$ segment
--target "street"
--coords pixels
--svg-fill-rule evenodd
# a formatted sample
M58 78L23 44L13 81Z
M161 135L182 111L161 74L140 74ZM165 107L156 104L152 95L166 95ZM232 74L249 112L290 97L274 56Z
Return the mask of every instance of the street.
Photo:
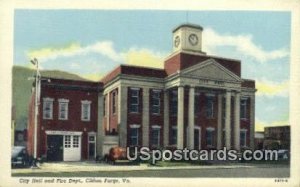
M12 175L13 177L28 176L51 177L157 177L161 178L166 177L171 178L169 177L179 178L198 177L221 178L255 178L288 178L290 175L290 167L286 165L280 166L262 166L242 168L200 168L190 169L169 169L157 170L153 169L145 170L119 171L89 171L67 172L43 172L21 173L13 173Z

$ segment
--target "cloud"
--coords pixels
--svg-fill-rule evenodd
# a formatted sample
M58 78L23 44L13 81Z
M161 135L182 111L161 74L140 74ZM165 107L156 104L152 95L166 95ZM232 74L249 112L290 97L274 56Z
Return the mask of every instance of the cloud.
M158 53L148 49L141 49L131 48L126 54L126 62L127 64L143 66L151 67L156 68L163 68L164 66L164 57L167 56L161 53Z
M83 78L93 81L99 81L103 76L104 78L104 74L98 73L90 73L92 74L88 74L82 75Z
M132 47L126 51L117 51L114 47L113 41L99 41L89 45L83 46L78 43L71 43L66 45L51 47L45 47L38 49L31 50L27 52L27 58L37 58L41 63L41 69L45 68L48 69L61 69L75 73L80 75L91 80L98 80L102 77L99 75L105 73L109 70L119 64L123 63L127 64L151 67L158 68L163 68L164 64L163 58L167 55L160 52L156 52L152 50L145 48L136 48Z
M231 35L227 34L227 35L223 34L223 35L216 32L212 29L210 28L206 28L203 33L203 46L205 50L209 53L214 53L218 47L227 46L234 47L235 50L249 57L251 57L260 62L265 62L270 60L279 59L285 57L287 57L289 54L288 50L284 48L271 51L267 51L265 50L260 46L254 43L251 35Z
M288 97L289 95L289 82L287 81L279 82L275 82L263 79L259 80L256 80L256 85L257 91L256 95L259 96L276 97L274 96L284 97Z
M255 120L255 131L264 131L264 127L276 126L280 126L289 125L289 121L287 120L283 120L268 122L263 121L257 118Z
M93 44L85 46L82 46L78 43L72 43L68 45L60 47L43 47L45 48L31 50L27 52L27 56L30 58L35 58L33 57L40 59L41 61L54 60L60 57L71 57L81 55L86 55L90 53L97 53L103 55L103 56L108 58L113 61L120 62L124 61L124 57L125 57L123 53L119 53L115 50L112 42L110 41L100 41L102 42L97 42Z

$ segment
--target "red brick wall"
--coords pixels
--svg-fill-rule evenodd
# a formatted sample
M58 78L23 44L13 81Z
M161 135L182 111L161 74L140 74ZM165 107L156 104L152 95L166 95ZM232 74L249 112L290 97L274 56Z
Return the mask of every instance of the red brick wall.
M83 132L81 141L82 149L81 155L83 160L87 158L88 145L87 144L87 133L92 131L96 132L97 130L98 94L96 89L93 89L89 91L80 89L70 89L63 86L67 83L63 80L61 81L55 80L51 82L56 84L56 86L47 86L43 85L41 91L41 104L39 110L38 147L37 152L39 157L46 154L47 142L47 136L45 133L46 130L73 131L81 131ZM58 99L62 99L60 98L69 99L68 120L58 120ZM53 119L49 120L43 118L43 98L49 97L54 99L53 106ZM87 100L91 101L91 108L90 121L81 121L81 100ZM87 86L95 87L97 85L85 83L73 81L67 85ZM33 127L28 130L29 140L33 131Z
M240 61L225 59L216 57L195 55L183 53L178 53L180 54L177 54L165 61L164 67L167 74L168 75L170 75L177 72L178 70L182 70L197 64L211 58L214 59L223 66L234 73L235 74L240 77L241 75L241 65Z

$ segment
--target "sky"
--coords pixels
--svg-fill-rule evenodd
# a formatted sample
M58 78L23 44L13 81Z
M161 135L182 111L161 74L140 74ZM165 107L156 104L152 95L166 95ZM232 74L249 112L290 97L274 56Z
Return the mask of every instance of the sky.
M162 68L164 59L172 52L172 29L183 23L191 23L200 25L204 28L203 35L203 50L209 55L214 55L242 60L242 78L255 79L257 88L255 120L256 130L262 130L266 126L287 125L289 120L289 85L291 16L289 12L221 11L203 11L127 10L15 10L14 21L14 65L18 65L33 68L29 61L35 57L39 60L42 69L67 71L92 80L98 80L104 75L120 64L128 64Z

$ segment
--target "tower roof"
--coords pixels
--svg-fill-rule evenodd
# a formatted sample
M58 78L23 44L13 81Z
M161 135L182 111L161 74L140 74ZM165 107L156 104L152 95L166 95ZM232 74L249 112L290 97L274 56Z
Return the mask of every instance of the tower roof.
M203 30L203 28L199 25L195 24L185 23L186 24L182 24L174 28L172 32L174 33L175 32L179 29L183 27L187 27Z

